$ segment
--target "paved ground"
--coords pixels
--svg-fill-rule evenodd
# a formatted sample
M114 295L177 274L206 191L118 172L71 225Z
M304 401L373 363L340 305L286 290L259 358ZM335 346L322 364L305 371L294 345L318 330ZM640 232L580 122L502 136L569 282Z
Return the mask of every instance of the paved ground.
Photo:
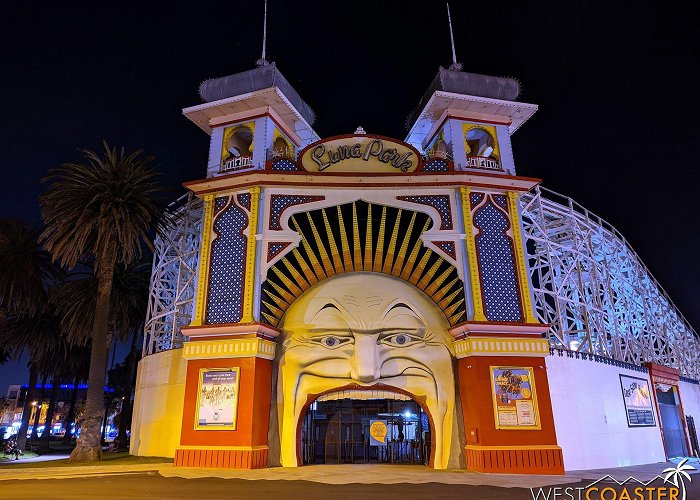
M40 455L29 458L20 458L18 461L7 457L7 460L0 461L0 466L8 464L16 464L31 463L42 462L65 459L69 458L70 454L47 454L43 455Z
M144 464L125 466L98 466L84 467L0 470L0 498L34 498L40 499L94 498L106 499L119 498L237 498L254 499L273 498L314 500L318 498L365 500L379 498L383 500L423 498L434 499L448 498L483 499L534 499L529 487L543 487L546 492L549 487L582 487L608 474L621 481L631 475L642 480L649 480L671 464L662 463L651 465L599 471L573 472L561 477L475 474L463 471L436 471L418 466L345 465L309 466L296 469L275 468L252 471L238 471L211 469L180 469L168 464ZM688 484L687 500L700 499L700 475L695 482ZM606 485L621 489L612 483Z

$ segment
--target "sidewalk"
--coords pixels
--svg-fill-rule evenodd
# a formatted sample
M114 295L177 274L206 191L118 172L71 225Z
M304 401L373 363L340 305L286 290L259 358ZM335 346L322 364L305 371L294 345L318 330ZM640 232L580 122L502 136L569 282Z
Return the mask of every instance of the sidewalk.
M317 465L294 468L273 468L249 470L174 467L171 463L158 464L113 465L4 469L0 466L0 481L22 479L65 479L69 478L137 474L157 474L164 477L177 477L187 479L213 478L276 481L305 481L328 484L419 484L432 483L527 488L595 481L608 474L619 480L623 480L631 476L641 480L648 480L660 474L664 468L676 466L670 462L661 463L601 470L571 471L562 476L545 476L498 474L483 474L459 470L434 470L419 466L363 464L351 465Z
M9 459L5 461L0 462L0 468L7 465L30 463L42 462L65 459L69 458L70 454L43 454L45 455L40 455L29 458L20 458L19 460Z

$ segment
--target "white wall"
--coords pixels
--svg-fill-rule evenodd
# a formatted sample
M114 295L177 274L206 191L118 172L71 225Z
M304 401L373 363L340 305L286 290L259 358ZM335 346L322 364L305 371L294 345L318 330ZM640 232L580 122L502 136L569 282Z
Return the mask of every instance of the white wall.
M693 417L696 429L696 432L700 432L700 385L687 382L681 380L679 384L681 402L683 407L684 415L690 415Z
M174 457L175 449L179 445L182 420L186 371L186 362L182 357L182 349L173 349L144 357L139 363L136 383L133 418L131 430L130 451L131 455L147 456Z
M556 353L552 356L547 356L546 363L558 443L563 449L565 470L580 470L654 463L666 460L658 422L655 427L628 427L619 374L649 379L648 373L593 361L560 356Z

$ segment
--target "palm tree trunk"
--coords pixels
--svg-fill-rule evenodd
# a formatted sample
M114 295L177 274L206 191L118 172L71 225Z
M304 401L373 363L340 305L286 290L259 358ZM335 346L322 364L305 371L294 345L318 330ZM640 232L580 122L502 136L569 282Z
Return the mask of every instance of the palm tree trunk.
M71 441L72 437L72 424L75 417L75 411L77 399L79 380L76 376L73 383L73 389L71 393L71 397L69 406L69 410L66 419L64 423L66 430L63 439L63 441L67 443Z
M31 437L31 441L36 441L38 438L38 429L43 401L47 376L43 375L42 379L40 393L36 409L35 417L32 430Z
M102 459L101 435L100 428L104 405L104 386L107 364L107 340L110 300L116 257L116 249L113 242L105 250L96 264L98 285L96 305L92 336L92 341L89 376L84 420L82 424L80 436L70 457L69 462L84 462Z
M36 393L36 386L38 378L38 371L34 366L30 364L30 368L29 383L25 397L21 423L17 439L17 447L22 451L26 449L27 434L31 412L32 405L31 405Z
M54 409L58 398L60 387L60 379L56 379L55 375L52 379L52 387L49 400L49 404L46 415L44 430L41 436L42 445L46 450L50 450L50 439L52 428L52 422L54 413Z

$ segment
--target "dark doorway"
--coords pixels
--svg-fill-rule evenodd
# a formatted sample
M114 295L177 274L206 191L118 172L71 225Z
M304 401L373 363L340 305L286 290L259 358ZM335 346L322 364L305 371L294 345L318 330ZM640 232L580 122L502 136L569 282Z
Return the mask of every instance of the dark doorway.
M685 434L682 422L682 418L677 394L675 387L670 387L668 391L664 391L660 388L657 388L656 392L663 434L666 450L667 458L680 457L687 456L688 452L687 450Z
M427 464L430 458L430 445L431 441L429 420L418 404L411 400L374 399L365 400L349 399L340 399L327 401L316 401L310 405L302 423L301 436L303 464L375 463L406 464ZM373 424L375 431L369 431ZM385 430L385 436L381 439Z

